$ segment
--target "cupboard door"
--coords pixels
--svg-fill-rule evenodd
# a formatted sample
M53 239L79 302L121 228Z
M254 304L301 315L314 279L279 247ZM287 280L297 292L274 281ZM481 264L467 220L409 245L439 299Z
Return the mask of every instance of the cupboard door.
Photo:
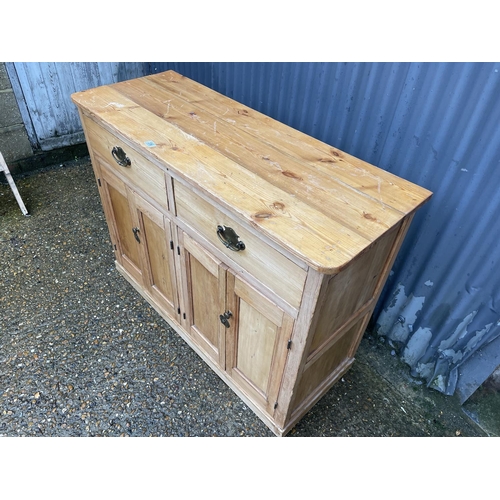
M271 416L274 412L288 351L287 345L292 333L293 319L271 301L229 270L227 276L227 303L232 316L226 338L226 371L237 385L256 403Z
M101 174L100 179L102 200L105 213L110 229L112 241L115 246L115 255L117 260L129 273L137 282L142 282L142 277L140 251L137 239L138 237L137 232L139 229L135 222L135 215L133 207L133 193L123 182L113 175L108 172L105 168L101 167Z
M144 286L156 302L169 316L178 320L178 300L176 283L172 232L171 223L163 213L155 208L136 193L133 194L136 217L134 225L139 228L138 236L140 243Z
M226 268L219 260L214 257L182 231L179 230L179 238L182 248L181 257L181 263L186 302L185 306L186 312L185 328L199 347L224 370L225 364L225 332L226 328L219 317L225 313L226 277Z

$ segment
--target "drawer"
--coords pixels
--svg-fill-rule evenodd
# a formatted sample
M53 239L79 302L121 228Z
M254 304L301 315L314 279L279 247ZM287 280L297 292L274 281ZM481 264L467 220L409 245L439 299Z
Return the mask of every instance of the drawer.
M256 235L203 199L182 184L174 181L174 189L177 214L179 218L211 243L230 259L247 271L293 307L298 308L300 304L306 276L306 271L298 266L274 248L263 241ZM244 244L244 248L237 251L226 247L221 238L230 242L233 231L240 238L234 240L235 246Z
M132 187L141 189L148 196L160 204L163 208L168 209L168 202L165 178L165 174L162 169L147 160L125 143L90 119L82 115L85 130L90 148L101 157L110 169L117 172L127 179ZM119 153L115 153L117 159L112 155L113 148L121 148L129 161L123 161L124 165L119 165L116 159L120 160Z

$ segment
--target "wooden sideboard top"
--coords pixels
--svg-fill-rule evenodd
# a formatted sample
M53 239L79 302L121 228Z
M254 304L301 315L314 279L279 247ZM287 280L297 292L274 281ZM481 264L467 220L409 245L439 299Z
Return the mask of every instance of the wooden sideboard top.
M147 158L195 186L199 186L211 198L318 271L329 274L336 273L387 231L427 201L433 195L430 191L367 163L243 105L173 71L162 73L87 90L72 95L73 102L87 115L120 137Z

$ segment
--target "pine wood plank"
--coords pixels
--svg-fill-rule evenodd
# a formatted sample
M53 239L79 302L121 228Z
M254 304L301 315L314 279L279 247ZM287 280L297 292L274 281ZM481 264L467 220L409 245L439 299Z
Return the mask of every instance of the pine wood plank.
M235 281L234 291L239 298L249 303L258 306L259 313L262 315L274 324L279 327L283 324L284 312L266 297L243 281L237 277Z
M109 169L125 178L151 197L161 205L164 209L168 209L167 192L165 182L165 174L159 167L151 164L107 131L88 118L83 117L85 124L85 129L94 150L106 162ZM114 146L122 147L131 161L131 165L127 167L119 166L112 156L111 152Z
M335 342L319 356L314 359L314 362L306 365L299 382L294 397L293 408L298 407L306 397L315 393L324 381L330 377L333 372L347 359L351 347L357 338L356 336L363 318L349 328L344 332L335 337Z
M287 341L290 337L294 321L267 298L255 290L247 283L228 270L227 279L227 304L233 315L230 321L231 325L228 331L228 344L225 351L228 355L226 369L235 383L248 393L261 408L271 415L275 412L277 400L287 355Z
M208 253L197 243L192 239L188 236L186 234L183 238L183 244L185 250L196 258L204 268L208 271L217 279L218 277L218 272L221 262L217 259Z
M362 326L360 332L359 330L357 341L352 345L350 356L354 356L355 353L360 343L366 327L367 326L372 312L375 307L384 286L406 235L413 219L414 212L406 217L400 225L396 239L389 253L383 270L379 277L373 296L373 305Z
M373 297L379 279L385 268L387 257L396 239L400 225L398 224L375 242L370 249L352 262L350 266L325 281L322 296L322 303L317 312L319 317L313 332L313 338L310 348L311 352L317 349L328 338L338 330L342 324L346 321L368 301Z
M233 260L229 260L226 254L221 251L221 249L216 247L189 225L185 223L180 219L176 219L176 225L179 230L208 251L213 257L217 258L220 262L224 262L226 266L231 268L235 273L247 282L258 291L270 299L284 311L293 318L297 318L298 312L298 308L292 306L272 289L253 275L249 271ZM181 251L182 253L182 244Z
M235 366L232 370L237 370L246 378L258 387L264 394L267 393L267 389L271 372L271 365L273 349L277 334L278 327L259 311L250 305L240 297L239 316L238 341L237 357Z
M225 363L225 331L219 320L219 315L225 312L226 278L226 269L221 263L183 232L182 237L183 249L181 253L184 261L183 270L184 277L182 281L186 284L185 295L187 323L187 328L196 343L224 369Z
M163 119L192 135L222 154L292 195L368 239L374 240L401 218L400 212L338 180L332 175L325 175L315 166L283 152L244 129L227 122L219 115L208 112L202 107L184 100L171 93L151 79L142 79L123 82L115 87L121 93Z
M165 216L136 194L134 194L135 205L138 212L142 238L141 248L143 255L143 268L148 277L144 276L144 283L157 298L173 311L177 308L178 300L173 252L170 247L171 236L172 232L169 220Z
M379 201L405 214L410 213L428 200L432 193L423 188L303 133L208 88L173 71L167 71L156 75L151 75L143 78L158 84L183 99L203 107L213 113L222 116L225 121L252 133L260 139L271 144L292 156L308 163L318 169L327 176L334 176L338 179Z
M193 326L198 332L198 334L204 337L211 346L218 346L218 338L219 322L218 315L223 312L218 303L218 280L209 273L198 260L190 256L190 264L191 280L198 284L192 287L192 296Z
M235 221L229 218L181 184L175 183L175 188L178 217L189 225L224 253L228 257L239 264L294 307L298 307L301 301L306 272L273 248L267 245ZM244 250L236 252L228 249L222 244L217 235L216 229L219 224L232 227L246 246Z
M247 170L181 130L158 117L109 87L87 90L76 101L97 120L105 123L112 131L139 150L147 157L163 164L194 185L201 184L208 195L228 209L241 216L249 223L317 270L331 274L343 267L355 256L367 248L371 242L333 219L325 215ZM153 141L157 146L149 148L143 145L148 141Z
M103 187L106 191L110 209L109 218L114 227L116 233L118 237L117 249L122 261L125 259L129 265L133 266L136 273L141 274L140 265L140 258L138 245L134 237L132 230L136 225L134 222L134 213L130 206L129 197L132 198L133 196L128 187L104 168L101 168L101 174L103 181Z
M278 398L278 406L275 415L276 422L281 427L285 426L291 414L291 402L299 375L301 372L306 361L306 357L303 353L308 352L308 347L312 338L312 334L308 336L314 316L315 309L320 295L322 283L324 279L324 275L312 269L309 269L304 287L304 296L297 320L295 322L291 338L291 345L284 371L284 373Z

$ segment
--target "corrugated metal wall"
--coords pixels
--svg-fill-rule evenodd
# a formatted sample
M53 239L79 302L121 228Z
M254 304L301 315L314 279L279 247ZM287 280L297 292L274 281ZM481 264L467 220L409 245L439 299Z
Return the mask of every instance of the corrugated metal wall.
M397 352L411 367L413 375L424 378L429 385L447 394L458 392L462 402L500 365L500 222L500 64L485 63L151 63L151 73L172 69L340 149L434 191L433 199L418 212L374 314L373 325L378 334L388 337Z

